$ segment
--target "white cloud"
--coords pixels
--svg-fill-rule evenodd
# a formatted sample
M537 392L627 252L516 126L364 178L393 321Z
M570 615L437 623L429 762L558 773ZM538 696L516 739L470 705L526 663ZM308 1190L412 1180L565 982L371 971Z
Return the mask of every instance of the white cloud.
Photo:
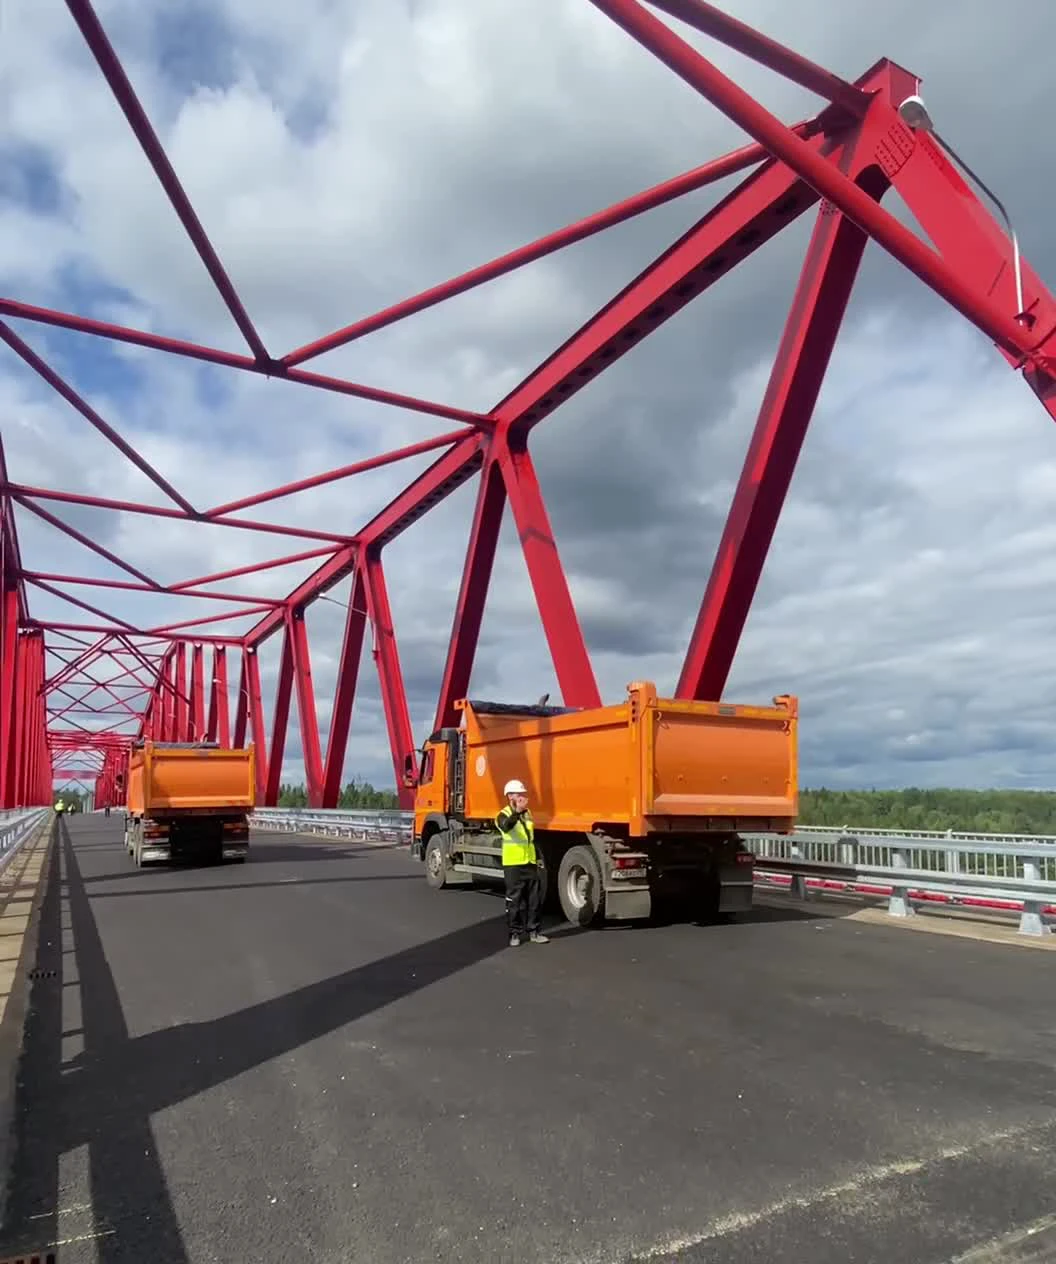
M172 5L162 19L132 0L110 0L97 8L216 247L272 353L280 353L743 141L743 137L583 0L552 5L543 26L530 0L287 6L268 0ZM1047 678L1056 447L1045 413L991 350L879 256L868 262L776 539L728 692L753 699L790 690L802 696L804 781L852 784L1047 782ZM538 430L533 449L604 697L643 675L673 685L761 393L807 224L803 224L645 343ZM241 341L59 0L8 0L0 149L14 175L0 185L0 288L11 295L241 351ZM271 381L20 324L18 328L196 507L216 504L452 428L430 417ZM471 409L486 409L701 212L701 195L322 358L312 368ZM985 146L986 109L962 87L964 62L995 81L1018 68L1003 127L1029 127L1048 87L1001 15L979 0L965 17L966 46L955 56L911 20L908 0L887 11L856 3L853 22L834 24L828 11L753 0L737 12L853 78L885 51L920 70L942 124L1008 195L1033 262L1056 276L1056 240L1044 201L1004 147ZM9 354L0 355L0 426L15 481L161 505L167 498ZM416 733L430 724L475 491L465 487L385 553ZM46 507L151 575L173 581L311 547L312 543L48 503ZM558 692L516 540L506 521L473 689L508 698ZM248 511L248 517L351 533L432 458L425 456ZM391 775L368 638L346 771L385 780ZM108 564L19 510L23 555L32 569L118 576ZM197 600L71 588L72 593L134 622L176 621L210 612ZM319 602L308 615L324 740L344 616L338 604ZM789 119L810 111L806 97L721 49L714 59ZM232 582L230 587L278 597L313 568L307 563ZM39 617L83 617L44 593L33 594ZM285 775L299 780L295 702ZM270 705L278 645L261 656Z

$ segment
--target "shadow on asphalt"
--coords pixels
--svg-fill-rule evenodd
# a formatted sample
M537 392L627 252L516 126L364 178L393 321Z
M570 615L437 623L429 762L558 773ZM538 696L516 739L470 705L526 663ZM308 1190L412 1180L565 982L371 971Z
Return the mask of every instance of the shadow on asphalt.
M668 929L675 926L692 926L704 932L721 930L724 935L735 933L738 927L808 921L830 921L859 911L861 905L848 905L843 908L827 904L823 912L802 904L756 902L748 913L722 914L711 920L696 919L690 914L681 914L676 910L657 914L646 920L612 921L585 928L570 924L554 906L543 910L544 931L551 938L564 938L586 934L611 934L632 931L638 934ZM444 890L444 895L471 896L488 896L504 902L504 888L496 882L485 881L473 886L453 886ZM755 901L768 893L756 891Z
M255 867L261 864L286 862L292 864L315 861L358 860L366 853L381 852L396 849L401 844L350 847L339 845L317 847L309 846L276 846L270 843L265 847L250 845L249 864ZM145 870L134 867L125 867L115 873L96 875L82 880L88 885L125 880L141 876L145 873L213 870L220 873L231 865L219 865L201 860L188 859L147 866ZM78 845L78 852L110 850L125 858L127 854L122 843Z
M29 1250L62 1237L57 1215L60 1159L80 1146L87 1146L92 1207L98 1231L115 1230L95 1242L100 1264L154 1261L181 1264L189 1262L149 1120L155 1113L190 1098L505 950L498 917L464 927L403 951L208 1022L183 1024L131 1038L66 824L60 820L41 917L38 965L57 974L33 984L19 1098L16 1157L0 1254ZM66 915L72 936L75 972L81 991L83 1052L63 1066L61 1058L64 957L62 948L63 884L65 878Z
M259 882L236 882L191 886L169 887L160 885L143 887L135 890L91 891L91 900L106 900L115 898L164 896L188 894L195 895L208 892L227 891L250 891L280 887L291 888L324 884L342 884L368 882L385 882L422 881L418 874L392 874L388 875L353 875L324 878L293 878ZM115 874L112 880L117 880L127 875ZM110 879L100 877L95 881L105 881ZM145 873L149 879L150 873L149 868Z

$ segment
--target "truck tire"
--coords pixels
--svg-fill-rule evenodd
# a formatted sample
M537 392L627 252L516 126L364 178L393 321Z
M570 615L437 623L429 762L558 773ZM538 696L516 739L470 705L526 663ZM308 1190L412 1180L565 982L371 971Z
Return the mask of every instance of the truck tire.
M569 849L562 858L558 869L557 882L558 894L562 910L569 923L583 927L589 926L604 920L605 896L604 886L600 866L592 848L585 845L576 845Z
M434 889L442 889L446 884L447 859L445 841L445 835L440 832L433 834L426 845L424 855L425 874L428 885Z

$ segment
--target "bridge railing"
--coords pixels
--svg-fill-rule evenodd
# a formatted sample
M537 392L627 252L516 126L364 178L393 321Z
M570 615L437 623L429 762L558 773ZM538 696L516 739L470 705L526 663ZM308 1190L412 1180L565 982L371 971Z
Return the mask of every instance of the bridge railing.
M896 917L913 916L916 904L931 903L1019 912L1019 933L1035 936L1051 933L1046 918L1056 914L1056 837L971 834L948 831L853 830L836 827L809 827L790 834L745 834L746 845L757 857L756 871L762 884L788 880L793 895L806 899L809 890L836 889L862 896L887 896L889 913ZM274 809L256 809L250 819L253 828L391 844L411 841L414 816L410 812L332 809Z
M52 809L44 808L0 810L0 874L3 871L35 829L49 814Z

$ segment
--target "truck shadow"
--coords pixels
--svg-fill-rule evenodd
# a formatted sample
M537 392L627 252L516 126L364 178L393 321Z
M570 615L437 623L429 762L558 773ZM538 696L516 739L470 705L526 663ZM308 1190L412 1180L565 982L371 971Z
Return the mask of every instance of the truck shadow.
M206 1022L179 1024L132 1038L65 822L58 822L41 916L37 965L50 976L33 983L19 1089L15 1160L0 1255L38 1250L64 1236L59 1225L60 1159L86 1146L97 1258L103 1264L154 1261L187 1264L188 1256L151 1124L152 1116L505 950L501 916L475 923L282 995ZM79 986L83 1052L62 1063L63 995ZM72 955L63 951L63 917L73 940Z
M564 938L586 934L658 931L678 926L693 926L705 930L721 930L725 933L736 933L738 928L780 923L826 921L851 915L865 907L864 903L826 901L823 907L812 907L812 903L793 903L785 893L764 888L756 891L754 907L747 913L722 914L710 919L701 919L686 911L665 910L645 919L607 922L586 928L573 925L550 903L544 910L543 929L550 938ZM445 889L444 896L486 896L504 903L504 890L501 883L484 880L473 886L453 886Z

